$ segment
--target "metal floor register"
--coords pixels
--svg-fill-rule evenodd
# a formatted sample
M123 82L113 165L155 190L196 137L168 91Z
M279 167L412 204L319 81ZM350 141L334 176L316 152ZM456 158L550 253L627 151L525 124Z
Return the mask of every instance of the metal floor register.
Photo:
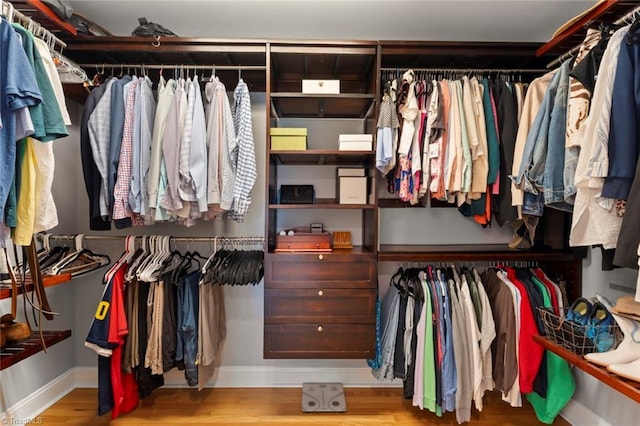
M347 412L347 406L342 383L303 383L302 396L302 412Z

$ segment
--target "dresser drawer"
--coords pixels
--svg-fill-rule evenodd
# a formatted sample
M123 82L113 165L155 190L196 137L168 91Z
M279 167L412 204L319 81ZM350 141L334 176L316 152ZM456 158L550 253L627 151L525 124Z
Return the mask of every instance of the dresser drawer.
M367 254L304 253L279 253L275 254L271 253L265 256L265 288L376 288L377 282L375 255Z
M373 358L375 349L375 324L338 324L317 323L313 324L264 324L264 358L324 358L341 359L345 358L362 359Z
M265 323L297 323L320 322L324 321L334 323L375 323L376 290L371 289L265 289Z

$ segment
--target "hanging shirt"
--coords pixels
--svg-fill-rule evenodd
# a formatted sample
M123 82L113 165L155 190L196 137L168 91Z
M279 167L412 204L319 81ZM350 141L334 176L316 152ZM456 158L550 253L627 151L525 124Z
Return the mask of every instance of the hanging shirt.
M149 210L148 175L149 173L151 152L152 136L156 111L156 104L152 90L152 82L146 75L139 83L138 88L140 89L139 100L140 107L139 112L136 116L136 123L140 124L134 127L134 135L139 134L138 140L139 148L138 162L139 166L137 171L132 178L132 184L131 191L129 195L129 201L134 212L145 216Z
M196 200L195 192L192 186L190 170L190 161L191 139L193 124L193 116L195 108L195 104L196 98L195 89L190 78L185 81L185 91L187 94L187 105L185 119L180 141L179 160L179 184L178 191L182 201L188 202Z
M206 111L207 147L208 145L207 184L207 200L210 210L215 210L219 212L219 207L221 196L221 174L220 169L221 165L222 145L225 134L225 129L222 118L222 101L220 91L218 90L220 82L217 78L213 78L205 85Z
M486 120L483 103L484 97L484 87L480 85L477 78L473 77L469 82L471 86L472 109L474 113L475 126L477 130L478 145L472 153L472 166L471 199L480 199L480 194L487 192L488 172L489 167L488 160L488 144ZM494 122L491 122L492 127Z
M100 206L99 201L102 184L102 180L98 169L94 160L90 141L88 125L89 118L98 103L105 92L106 85L102 84L91 91L86 100L84 105L80 123L80 145L81 157L85 187L89 201L89 226L91 230L110 230L110 221L104 219L100 214Z
M162 158L162 141L166 125L169 109L172 103L175 92L176 84L175 80L170 79L167 83L161 75L158 87L158 101L154 121L149 164L147 187L149 203L149 210L148 215L153 219L156 208L160 208L158 201L159 197L160 167Z
M110 197L108 189L109 159L110 125L111 87L117 79L113 78L105 83L105 93L99 101L94 110L91 114L88 121L89 136L93 157L102 180L99 199L100 215L104 217L110 216L112 211L108 208L109 204Z
M190 158L190 164L189 168L193 190L199 213L204 213L208 211L207 200L207 148L206 125L206 119L200 85L196 75L192 82L195 92L195 103L192 127Z
M58 217L56 205L51 191L53 183L55 167L55 159L53 151L53 145L50 143L42 143L33 139L29 138L29 142L32 146L33 153L36 159L35 176L35 217L33 233L38 233L50 230L58 225Z
M390 172L395 165L395 160L397 148L399 123L397 113L394 104L389 95L385 95L382 100L377 125L377 133L376 142L377 146L376 153L376 168L384 175Z
M20 38L9 24L2 18L0 24L0 70L0 96L2 101L0 105L2 120L0 131L0 222L4 222L5 214L5 206L15 171L16 141L15 112L23 108L34 106L42 102L42 97L36 81L35 76L20 42Z
M234 92L233 120L237 141L237 147L238 151L237 158L236 174L234 182L233 193L233 210L229 217L238 222L243 222L251 204L251 196L250 194L257 177L255 151L253 135L250 96L247 84L241 78Z
M126 96L124 128L117 173L117 179L114 188L113 218L118 228L122 228L131 226L131 219L134 216L128 202L128 197L131 184L132 166L132 147L133 125L135 110L135 89L139 82L135 77L130 83Z
M179 176L180 142L186 116L187 100L185 90L185 81L182 79L178 81L173 101L170 107L167 117L167 121L162 142L164 163L166 167L168 188L162 199L161 205L166 209L174 212L183 208L182 200L179 195Z
M576 194L569 241L571 246L579 246L602 245L605 249L616 248L622 220L613 207L614 200L601 197L602 185L608 170L608 139L613 89L620 47L628 30L628 26L618 30L611 38L603 56L598 72L598 78L591 101L590 112L578 136L580 143L580 153L576 167L575 176Z
M438 114L440 118L440 131L429 148L431 149L431 145L435 145L434 151L437 151L438 156L431 156L430 167L430 189L433 199L442 200L446 200L445 168L447 162L448 140L449 136L448 129L449 123L450 97L449 86L445 80L438 83L438 91L441 96L440 108Z
M68 126L72 125L67 108L63 89L57 69L50 52L49 47L41 38L34 37L34 42L37 49L43 62L44 68L49 79L61 114L65 125Z
M42 97L42 103L30 107L30 111L35 131L33 136L39 140L45 142L68 136L68 132L63 120L54 91L39 52L35 47L34 36L28 31L18 24L13 24L13 28L21 37L23 47L35 75L36 81Z
M131 76L125 75L115 81L110 88L111 95L110 102L109 140L108 155L108 192L109 196L108 205L110 210L113 210L113 196L119 162L125 117L126 95L125 89L132 80Z

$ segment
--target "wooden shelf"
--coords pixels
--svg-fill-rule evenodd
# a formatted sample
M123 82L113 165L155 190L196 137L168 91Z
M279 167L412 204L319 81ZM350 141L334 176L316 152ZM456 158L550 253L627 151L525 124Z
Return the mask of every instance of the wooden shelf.
M17 1L13 0L9 2L14 6L15 10L19 11L41 25L45 28L54 33L63 31L73 36L77 36L77 29L70 23L63 20L59 17L45 4L39 0L27 0Z
M359 210L368 209L375 209L376 206L372 204L340 204L336 203L336 199L316 199L316 204L269 204L269 209L361 209Z
M620 377L610 372L605 368L589 362L581 356L577 355L570 351L561 347L541 336L533 336L533 339L540 344L546 349L552 352L587 373L621 393L635 401L640 403L640 383Z
M43 276L43 284L45 288L54 286L65 283L71 280L71 274L61 274L59 275L49 275ZM0 300L5 299L11 298L11 289L10 284L3 284L0 290ZM31 291L33 288L30 277L27 277L27 291ZM22 286L18 282L18 294L22 294Z
M34 331L29 339L23 342L9 345L0 351L0 370L5 369L23 360L44 350L39 333ZM64 330L62 331L43 331L45 346L48 348L70 337L71 335L71 330Z
M364 255L362 254L371 255L375 253L368 248L364 246L359 245L355 245L351 248L332 248L330 252L312 251L283 251L277 252L273 249L269 250L268 255L280 255L284 254L288 255L295 254L303 255L324 254L357 255Z
M375 160L375 153L372 151L351 151L329 150L284 151L278 151L272 150L270 153L272 160L278 165L359 165L366 167Z
M581 44L586 34L588 27L595 22L611 23L615 21L638 6L637 0L606 0L596 6L591 10L575 21L572 25L537 49L536 56L540 57L544 55L564 53L572 48Z

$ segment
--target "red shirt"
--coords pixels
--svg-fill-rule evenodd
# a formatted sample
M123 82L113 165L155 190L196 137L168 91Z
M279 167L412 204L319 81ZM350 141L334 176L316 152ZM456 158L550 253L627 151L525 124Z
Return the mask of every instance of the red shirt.
M519 343L518 354L520 391L523 393L529 393L533 392L533 384L544 355L544 348L533 340L533 336L538 334L536 322L526 288L516 277L516 271L512 268L506 268L507 276L510 281L514 284L519 291L521 296L520 311L520 320Z

